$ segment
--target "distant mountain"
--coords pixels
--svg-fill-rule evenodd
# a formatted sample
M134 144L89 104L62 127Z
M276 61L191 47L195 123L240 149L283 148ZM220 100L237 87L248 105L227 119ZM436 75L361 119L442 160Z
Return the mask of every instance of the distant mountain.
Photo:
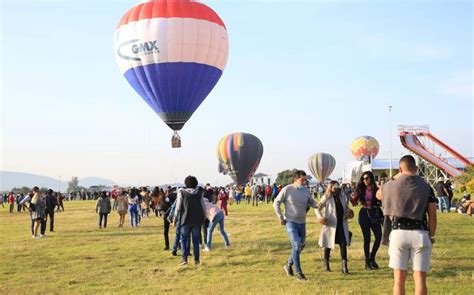
M35 187L33 186L52 188L50 189L56 190L61 189L61 191L67 190L69 178L67 181L61 181L57 179L51 177L27 173L4 171L0 171L0 191L10 190L15 187L21 187L26 186L30 188ZM102 178L96 177L87 177L85 178L79 179L79 185L87 188L93 185L100 185L111 186L116 185L114 181Z
M87 188L94 185L97 185L112 186L117 184L114 181L102 178L96 177L87 177L85 178L79 179L79 186L82 186Z

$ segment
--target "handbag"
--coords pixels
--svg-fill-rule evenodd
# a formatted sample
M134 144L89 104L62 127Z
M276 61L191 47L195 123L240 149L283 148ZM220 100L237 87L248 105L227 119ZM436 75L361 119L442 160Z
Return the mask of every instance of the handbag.
M374 207L376 208L368 209L367 211L368 217L372 224L383 224L383 220L384 218L382 209L379 207Z

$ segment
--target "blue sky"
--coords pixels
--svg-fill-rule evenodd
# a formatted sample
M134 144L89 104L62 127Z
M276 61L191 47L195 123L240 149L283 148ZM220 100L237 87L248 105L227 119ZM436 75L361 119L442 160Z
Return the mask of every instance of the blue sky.
M306 162L311 153L328 152L334 155L338 165L332 177L340 176L342 163L352 159L349 149L350 141L361 134L375 136L381 144L379 158L389 157L389 123L387 105L393 105L392 125L393 155L397 157L405 152L398 139L396 129L397 124L429 124L433 133L463 154L473 156L473 20L472 1L204 1L221 16L228 30L230 47L228 63L221 80L182 130L183 149L174 151L170 147L171 131L134 91L120 74L113 52L113 34L119 19L137 1L5 1L1 5L1 93L2 141L1 170L27 172L63 178L94 176L109 178L120 183L142 185L181 181L188 174L195 174L199 180L223 184L231 179L217 173L215 147L221 136L236 131L249 132L260 138L265 148L259 170L274 176L283 169L298 167L307 170Z

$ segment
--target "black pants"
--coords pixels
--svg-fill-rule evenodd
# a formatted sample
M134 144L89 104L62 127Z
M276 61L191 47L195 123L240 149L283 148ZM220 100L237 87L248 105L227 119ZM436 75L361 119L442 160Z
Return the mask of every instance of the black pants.
M204 223L202 225L202 234L200 238L200 241L202 245L207 244L207 230L210 223L211 222L207 219L205 219ZM204 240L204 244L203 242Z
M104 221L103 226L105 228L107 227L107 221L108 213L99 213L99 227L101 227L102 225L102 221Z
M359 215L359 225L360 225L364 240L364 251L365 259L375 259L378 250L381 242L382 233L381 224L373 224L370 220L367 211L371 209L361 208ZM370 234L371 229L374 234L375 238L371 253L369 252L370 248L371 232Z
M170 243L169 242L169 234L170 224L166 217L165 219L164 217L164 231L165 247L168 248L169 248Z
M45 234L47 221L46 218L42 218L41 220L41 224L39 225L41 225L40 230L41 235L44 235Z
M10 204L9 208L9 212L12 213L13 213L14 209L14 204Z
M339 245L340 249L341 259L343 260L347 260L347 247L344 243L343 245ZM329 248L324 248L324 258L325 260L329 260L330 259L330 255L331 249Z
M49 217L50 223L50 231L54 231L54 209L50 210L52 211L47 212L47 216Z

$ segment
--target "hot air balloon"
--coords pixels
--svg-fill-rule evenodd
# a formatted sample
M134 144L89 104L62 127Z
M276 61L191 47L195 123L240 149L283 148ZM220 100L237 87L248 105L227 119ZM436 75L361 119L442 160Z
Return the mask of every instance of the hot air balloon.
M360 136L352 141L351 146L351 151L356 160L361 161L370 161L378 155L379 149L379 144L377 140L373 137L369 136Z
M222 74L228 58L228 38L225 25L218 15L210 8L204 4L189 0L152 0L143 2L133 7L121 18L115 33L115 53L119 68L131 86L174 132L172 140L173 147L180 147L181 143L177 131L182 129L184 125L215 86Z
M254 135L246 133L233 133L223 137L219 142L217 146L217 157L223 171L227 171L233 180L238 184L243 184L249 182L249 181L256 171L260 162L263 152L263 146L260 140Z
M320 182L324 182L331 174L335 168L336 162L333 156L329 154L325 153L318 153L311 156L308 161L308 166L311 172L314 176Z

